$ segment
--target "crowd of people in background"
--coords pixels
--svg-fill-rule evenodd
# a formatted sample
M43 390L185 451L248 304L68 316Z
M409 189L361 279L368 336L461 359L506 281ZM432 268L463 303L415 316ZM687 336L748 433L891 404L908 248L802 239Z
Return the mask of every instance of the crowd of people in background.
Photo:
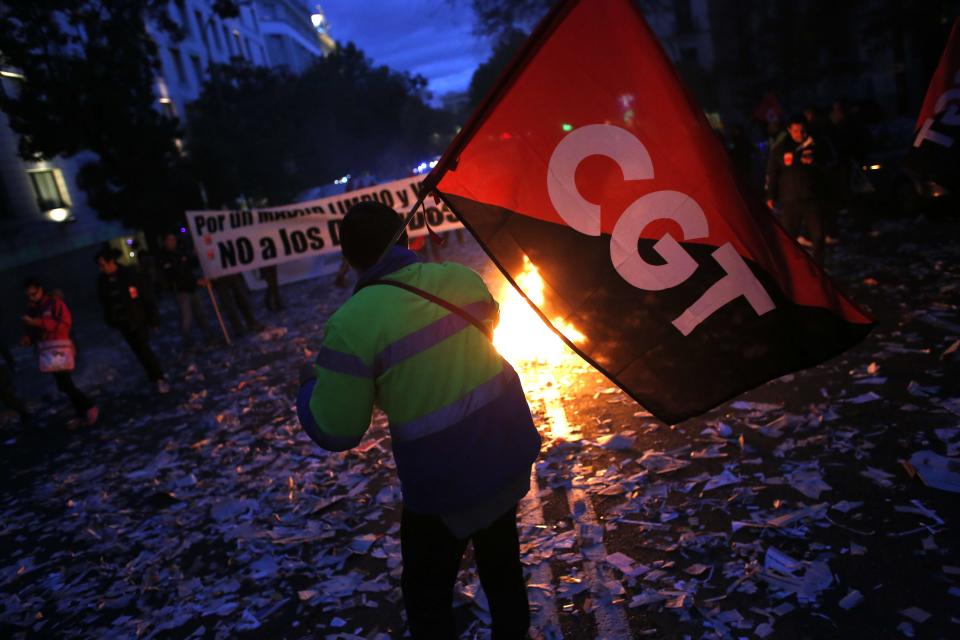
M233 339L264 330L265 325L256 319L242 276L234 275L207 281L199 273L199 262L191 242L172 232L163 236L155 253L137 246L140 259L135 266L121 264L122 251L109 245L102 246L93 257L98 271L96 290L103 321L129 348L150 383L160 395L170 393L171 384L161 360L151 343L152 336L162 329L156 290L168 292L176 302L181 355L195 353L198 349L223 346L224 341L210 321L209 306L200 294L209 284L216 293L220 310ZM59 391L68 397L76 416L66 424L70 428L94 424L99 418L99 408L73 381L78 354L72 337L73 317L60 290L47 291L38 279L30 277L23 284L26 300L25 312L21 319L23 330L20 346L32 346L41 371L52 376ZM24 427L33 424L34 416L14 385L16 361L9 349L0 345L0 408L15 411ZM264 303L268 311L284 310L275 266L265 279L268 285ZM203 343L195 340L198 329Z
M835 101L826 114L814 106L783 122L781 114L766 114L753 131L738 123L722 132L732 168L749 197L765 202L790 236L809 249L815 262L824 265L827 245L837 243L837 216L847 210L853 185L869 148L867 130L842 101ZM151 343L151 336L160 326L156 288L169 293L176 302L182 355L224 344L201 292L209 286L216 295L218 320L234 339L266 328L256 317L241 275L230 275L207 281L200 274L198 258L192 244L179 233L165 233L155 252L139 248L138 267L120 265L121 251L106 245L94 256L99 272L97 291L104 321L127 345L159 394L169 393L171 384ZM39 281L31 277L23 283L27 301L21 344L35 347L38 354L49 347L54 353L65 344L74 350L66 362L49 369L59 391L67 396L76 415L70 426L96 423L100 411L93 401L73 383L75 350L71 337L72 317L60 291L47 292ZM25 426L33 420L27 404L19 397L13 384L15 361L8 349L0 347L0 404L17 413ZM285 307L280 295L277 267L262 268L260 274L266 284L263 305L267 312L281 312ZM441 247L423 237L410 247L427 258L440 259ZM346 261L333 280L337 286L347 287ZM463 230L444 234L463 243Z
M860 167L868 152L869 138L866 128L841 99L831 105L827 115L817 107L811 106L784 122L779 113L769 112L757 123L757 130L764 139L754 141L744 125L734 124L723 134L733 170L750 197L761 197L789 234L809 250L817 264L824 265L827 246L839 242L837 219L849 206L854 182L861 176Z

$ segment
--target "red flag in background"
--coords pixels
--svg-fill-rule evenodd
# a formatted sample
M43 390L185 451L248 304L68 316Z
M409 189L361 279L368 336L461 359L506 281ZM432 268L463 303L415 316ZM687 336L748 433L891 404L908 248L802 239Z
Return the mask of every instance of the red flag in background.
M850 347L868 333L873 322L843 296L765 211L753 209L738 191L723 148L681 83L643 18L629 0L564 1L543 20L517 59L426 181L460 217L515 287L527 256L545 280L545 299L538 309L545 320L559 319L574 325L587 338L572 347L660 419L673 423L698 414L763 382L822 361Z
M931 81L917 120L914 139L906 164L926 184L925 189L931 191L935 184L939 193L945 186L950 192L960 190L960 104L960 18L956 18L953 23L947 44Z
M920 112L916 126L918 134L932 125L934 117L947 111L952 102L955 119L957 112L956 103L960 101L960 54L960 18L956 18L953 23L947 44L931 81ZM918 135L915 146L927 139L925 135Z

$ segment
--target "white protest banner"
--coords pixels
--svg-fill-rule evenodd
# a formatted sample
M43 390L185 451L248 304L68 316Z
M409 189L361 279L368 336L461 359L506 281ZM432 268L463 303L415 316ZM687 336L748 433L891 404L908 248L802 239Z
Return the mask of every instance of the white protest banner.
M404 216L416 200L421 182L420 178L407 178L319 199L283 206L246 210L211 210L186 212L187 222L196 247L205 278L214 278L300 259L339 251L339 225L345 213L352 205L362 201L374 200L391 206ZM463 228L456 216L444 205L439 207L433 204L425 202L426 220L435 231L440 232ZM428 234L422 208L408 226L408 236L415 237Z

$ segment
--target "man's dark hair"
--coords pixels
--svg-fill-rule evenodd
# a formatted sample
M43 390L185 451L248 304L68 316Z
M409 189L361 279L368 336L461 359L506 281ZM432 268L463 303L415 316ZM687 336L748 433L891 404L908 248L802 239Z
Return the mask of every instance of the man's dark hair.
M33 288L43 289L41 282L35 277L27 277L23 282L23 286L24 290L28 289Z
M341 224L339 234L342 253L350 264L361 271L368 269L375 264L402 223L400 215L389 206L375 201L365 201L352 206L345 215ZM399 246L407 247L407 236L405 231L397 242Z
M805 117L801 114L795 114L789 118L787 124L787 128L795 124L799 124L804 126L806 129L808 123Z
M122 254L119 250L106 244L98 250L98 251L94 256L94 262L98 262L101 258L107 262L116 262Z

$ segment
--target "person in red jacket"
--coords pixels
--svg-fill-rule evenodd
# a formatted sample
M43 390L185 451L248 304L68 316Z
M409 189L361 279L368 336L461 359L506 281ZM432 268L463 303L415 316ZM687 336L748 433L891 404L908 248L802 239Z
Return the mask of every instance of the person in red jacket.
M69 340L72 323L71 314L66 304L60 299L46 293L43 287L37 279L29 278L23 283L28 301L27 313L22 318L25 328L25 334L21 340L21 344L28 345L50 340ZM58 389L69 397L79 419L90 425L96 422L98 415L98 409L91 400L75 386L70 370L53 373Z

